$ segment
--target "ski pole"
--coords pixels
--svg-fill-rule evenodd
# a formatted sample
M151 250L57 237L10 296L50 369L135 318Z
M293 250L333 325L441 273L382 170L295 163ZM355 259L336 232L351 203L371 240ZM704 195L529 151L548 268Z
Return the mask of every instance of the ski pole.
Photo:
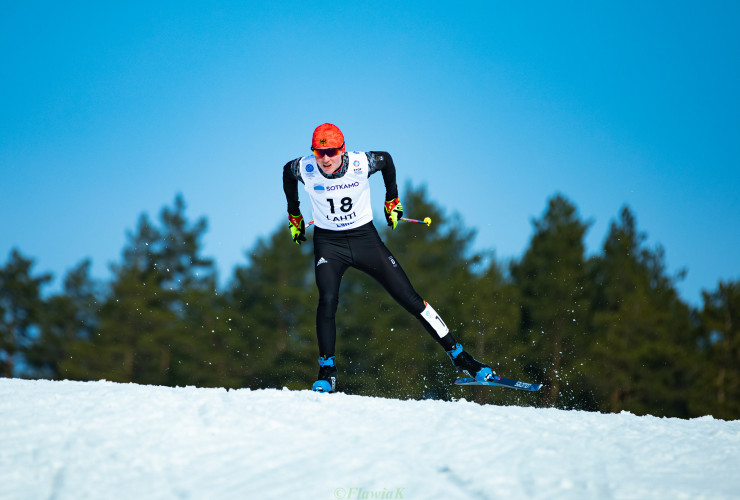
M407 218L400 218L399 220L407 222L416 223L426 224L429 227L432 221L430 217L425 217L424 220L420 220Z
M425 217L424 220L420 220L408 218L399 218L400 221L415 223L425 224L429 227L432 221L430 217ZM311 220L306 224L305 228L307 229L312 225L314 224L315 220Z

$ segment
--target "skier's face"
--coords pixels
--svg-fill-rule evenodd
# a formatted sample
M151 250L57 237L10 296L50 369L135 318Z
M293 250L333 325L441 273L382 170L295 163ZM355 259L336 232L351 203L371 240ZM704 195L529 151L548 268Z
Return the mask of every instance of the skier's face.
M328 150L316 149L315 154L317 163L324 173L328 175L337 171L341 166L343 156L340 149L333 148ZM333 153L333 156L329 156L329 153Z

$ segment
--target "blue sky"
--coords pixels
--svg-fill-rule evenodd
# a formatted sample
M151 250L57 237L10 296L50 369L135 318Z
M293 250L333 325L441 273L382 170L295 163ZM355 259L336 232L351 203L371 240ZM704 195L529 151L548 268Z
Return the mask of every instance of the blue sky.
M395 157L401 190L408 183L426 187L431 200L478 232L474 249L493 249L500 261L521 256L532 234L532 219L541 217L549 198L560 192L578 207L581 219L594 221L586 239L589 253L598 253L609 226L625 204L631 208L650 246L663 245L669 272L689 271L678 287L684 299L699 306L701 289L714 290L720 280L740 280L740 39L738 2L348 2L320 5L313 2L26 2L7 3L0 18L0 209L0 264L14 247L36 260L35 272L52 272L58 280L84 258L92 258L94 276L107 279L141 213L154 218L182 192L190 219L208 218L204 254L218 261L223 282L258 239L287 224L281 181L282 164L308 152L313 127L327 121L341 126L351 150L387 150ZM377 210L382 206L382 177L372 178Z

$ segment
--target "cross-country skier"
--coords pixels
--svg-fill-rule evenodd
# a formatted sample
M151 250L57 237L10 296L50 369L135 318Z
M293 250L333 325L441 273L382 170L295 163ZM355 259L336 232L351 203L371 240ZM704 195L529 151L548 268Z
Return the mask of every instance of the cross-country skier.
M312 155L301 157L288 162L283 168L283 183L289 217L289 227L294 241L299 244L305 241L305 222L299 207L298 180L303 183L311 201L314 224L314 254L315 276L319 294L316 322L319 353L319 368L318 379L313 385L314 391L331 392L336 391L338 376L335 360L336 327L335 321L340 283L344 272L351 266L368 274L377 280L400 305L417 318L434 339L443 347L456 367L481 381L492 377L493 373L490 367L474 359L453 337L448 328L434 309L418 295L398 262L381 240L372 222L369 177L376 172L381 171L386 189L385 215L388 225L394 229L403 213L397 190L395 165L388 152L346 152L344 135L337 126L325 122L314 130L312 140Z

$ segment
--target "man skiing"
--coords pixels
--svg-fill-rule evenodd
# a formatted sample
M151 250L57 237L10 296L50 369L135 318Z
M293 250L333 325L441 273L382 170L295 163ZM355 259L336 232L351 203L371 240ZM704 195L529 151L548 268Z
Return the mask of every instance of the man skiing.
M305 241L305 222L299 207L298 182L303 183L311 201L314 224L314 254L315 278L319 293L316 324L319 353L319 374L312 390L331 393L337 388L338 372L335 361L336 326L335 321L340 283L344 272L351 266L374 277L400 305L417 318L428 332L445 350L458 370L466 372L480 382L493 379L493 372L490 367L474 359L453 337L446 325L434 309L417 294L400 265L381 240L372 222L369 177L376 172L382 172L386 193L384 210L387 223L394 230L403 212L397 191L395 166L388 152L346 152L344 135L336 125L325 123L315 128L312 138L312 154L289 161L283 168L283 187L286 196L290 230L294 241L299 244Z

